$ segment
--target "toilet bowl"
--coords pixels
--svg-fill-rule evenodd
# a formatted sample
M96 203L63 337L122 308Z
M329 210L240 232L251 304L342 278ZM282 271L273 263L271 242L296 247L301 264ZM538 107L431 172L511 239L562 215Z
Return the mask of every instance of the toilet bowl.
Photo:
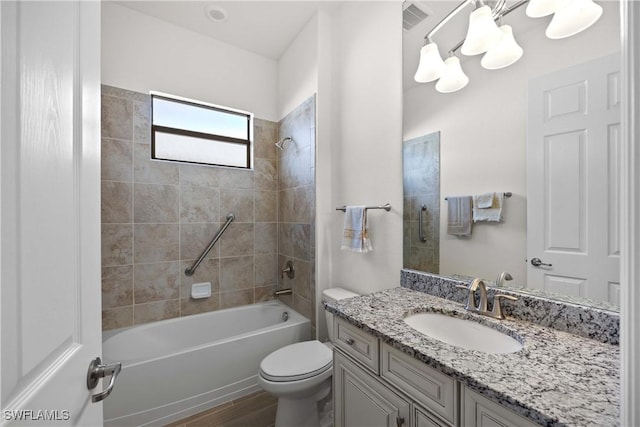
M258 376L259 383L264 390L279 398L276 416L275 427L316 427L320 425L318 410L318 402L327 396L331 390L332 364L332 347L330 343L322 343L317 340L312 340L288 345L273 352L262 360ZM334 301L358 295L349 291L337 287L323 291L323 300L328 301ZM330 339L332 338L333 316L328 313L327 319Z

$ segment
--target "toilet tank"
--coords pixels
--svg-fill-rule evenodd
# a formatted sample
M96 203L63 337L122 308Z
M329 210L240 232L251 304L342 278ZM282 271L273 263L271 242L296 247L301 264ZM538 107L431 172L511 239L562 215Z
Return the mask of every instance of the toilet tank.
M328 302L332 302L356 296L358 296L358 294L342 288L331 288L323 291L322 295L323 301ZM333 314L325 310L329 339L330 343L334 341L333 330Z

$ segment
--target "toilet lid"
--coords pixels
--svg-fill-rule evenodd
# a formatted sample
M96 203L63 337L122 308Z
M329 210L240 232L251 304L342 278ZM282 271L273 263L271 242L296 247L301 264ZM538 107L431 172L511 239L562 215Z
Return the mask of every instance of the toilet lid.
M260 372L263 378L272 381L280 382L300 380L312 377L320 374L331 368L332 364L332 352L327 346L316 340L312 341L302 342L285 346L273 352L262 360L260 367Z

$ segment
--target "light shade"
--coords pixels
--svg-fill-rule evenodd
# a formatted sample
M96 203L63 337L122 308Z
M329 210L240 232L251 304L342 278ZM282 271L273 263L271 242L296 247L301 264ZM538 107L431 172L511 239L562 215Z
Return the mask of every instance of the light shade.
M548 38L555 39L559 39L575 35L589 27L599 19L603 11L602 7L594 3L590 0L569 0L554 15L545 33Z
M526 15L530 17L535 18L547 16L558 11L561 7L567 0L530 0L527 6L526 11Z
M441 77L445 70L446 66L439 53L438 48L436 43L431 42L422 47L420 54L420 61L416 72L414 76L415 81L420 83L431 82Z
M469 17L469 24L467 34L463 45L460 51L465 55L475 55L483 53L487 51L500 41L502 33L498 28L492 16L491 8L486 5L474 10Z
M519 46L514 38L511 26L507 25L500 26L500 29L503 34L501 41L484 55L481 61L481 65L485 68L490 70L504 68L516 62L523 55L523 49Z
M436 90L442 93L447 93L454 92L463 88L469 83L469 79L463 71L460 64L459 58L455 56L451 56L445 60L446 70L435 86Z

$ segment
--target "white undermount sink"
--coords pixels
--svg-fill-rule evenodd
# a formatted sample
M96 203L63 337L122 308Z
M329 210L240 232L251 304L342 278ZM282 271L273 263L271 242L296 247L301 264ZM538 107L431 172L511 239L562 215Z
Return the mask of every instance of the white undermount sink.
M407 325L421 333L445 343L466 349L498 354L512 353L520 350L524 347L518 340L495 329L483 325L471 320L466 320L439 313L420 313L407 316L404 321Z

